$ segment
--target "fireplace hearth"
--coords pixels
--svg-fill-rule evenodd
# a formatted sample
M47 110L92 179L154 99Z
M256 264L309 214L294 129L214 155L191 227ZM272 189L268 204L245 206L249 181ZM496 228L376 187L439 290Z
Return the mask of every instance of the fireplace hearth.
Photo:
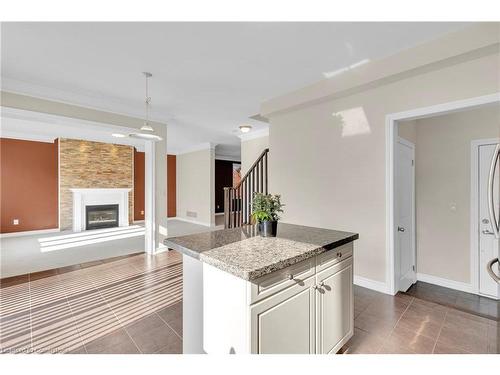
M86 213L86 230L108 228L115 227L119 226L119 204L112 204L110 205L88 205L85 207Z

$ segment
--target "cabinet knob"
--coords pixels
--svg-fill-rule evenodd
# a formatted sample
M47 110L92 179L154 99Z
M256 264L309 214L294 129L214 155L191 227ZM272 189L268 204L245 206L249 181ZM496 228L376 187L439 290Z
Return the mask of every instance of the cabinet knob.
M342 252L338 251L340 252L337 252L337 257L341 258L342 256Z
M293 274L289 274L288 277L289 280L293 280L294 279L294 275Z
M322 280L322 282L320 282L319 287L321 287L321 288L325 286L325 284Z

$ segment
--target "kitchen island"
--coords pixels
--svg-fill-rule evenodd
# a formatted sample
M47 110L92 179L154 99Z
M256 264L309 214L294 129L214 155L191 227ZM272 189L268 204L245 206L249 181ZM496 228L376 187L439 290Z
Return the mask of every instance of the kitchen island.
M353 241L358 239L358 234L333 230L279 223L276 237L260 237L254 225L171 238L164 240L165 245L183 254L183 353L336 353L353 334Z

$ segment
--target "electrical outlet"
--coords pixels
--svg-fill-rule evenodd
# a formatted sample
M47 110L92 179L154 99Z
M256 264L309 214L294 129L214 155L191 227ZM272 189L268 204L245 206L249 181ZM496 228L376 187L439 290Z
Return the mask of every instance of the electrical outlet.
M191 217L196 218L197 216L197 212L190 211L186 211L186 215L187 217Z
M141 210L141 215L144 215L144 210Z
M19 219L13 219L13 225L19 225Z

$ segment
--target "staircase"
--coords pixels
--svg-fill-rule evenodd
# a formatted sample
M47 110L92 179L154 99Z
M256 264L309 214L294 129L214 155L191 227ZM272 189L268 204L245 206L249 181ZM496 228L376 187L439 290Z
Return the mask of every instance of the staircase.
M248 171L236 187L224 187L224 224L225 228L234 228L251 223L252 201L254 192L258 192L268 194L268 155L269 149L267 148L261 154Z

